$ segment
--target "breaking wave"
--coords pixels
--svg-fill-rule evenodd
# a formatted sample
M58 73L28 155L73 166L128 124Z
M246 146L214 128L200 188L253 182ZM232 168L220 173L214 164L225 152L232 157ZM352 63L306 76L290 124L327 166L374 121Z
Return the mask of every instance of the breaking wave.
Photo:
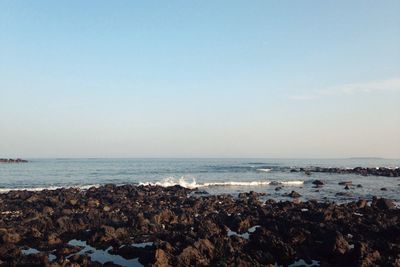
M156 182L142 182L137 185L144 185L168 187L179 185L180 186L191 189L197 188L216 187L237 187L244 186L242 187L273 186L283 185L292 186L300 186L304 184L304 181L299 180L285 181L270 181L266 180L252 181L229 181L213 182L197 183L195 178L187 179L189 178L183 177L178 178L172 177L168 177ZM82 190L86 190L92 187L100 187L102 184L92 184L90 185L72 185L58 186L38 187L4 188L0 188L0 193L7 193L11 191L34 191L51 190L55 190L65 188L76 188ZM125 183L121 184L118 185L127 184Z
M139 183L139 185L143 185L145 186L149 185L156 186L168 187L172 186L179 185L186 188L190 188L190 189L199 187L194 178L193 177L192 182L190 182L186 181L184 177L178 178L180 179L176 179L173 177L168 177L158 182L153 183L151 182L147 182Z
M268 181L264 180L260 181L231 181L217 182L197 183L194 177L189 181L184 177L179 178L169 177L155 183L149 182L139 183L139 185L149 185L167 187L178 185L189 189L209 187L226 186L226 187L231 186L259 186L278 185L299 186L304 184L304 181L299 180L287 181Z

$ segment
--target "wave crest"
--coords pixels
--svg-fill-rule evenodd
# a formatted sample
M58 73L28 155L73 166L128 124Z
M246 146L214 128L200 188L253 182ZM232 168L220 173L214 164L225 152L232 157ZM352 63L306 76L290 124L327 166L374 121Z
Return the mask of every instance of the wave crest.
M146 185L155 186L169 187L172 186L179 185L186 188L192 189L200 187L196 182L195 178L192 178L192 182L189 182L185 180L185 177L180 177L182 178L177 179L173 177L168 177L158 182L153 183L151 182L147 182L139 183L139 185L141 185L148 186Z
M187 181L185 177L181 177L178 179L173 177L169 177L163 179L160 181L154 183L150 182L139 183L139 185L149 185L167 187L179 185L180 186L191 189L197 188L225 186L253 186L251 187L259 186L278 185L299 186L304 184L304 181L299 180L287 181L268 181L264 180L260 181L231 181L215 182L197 183L195 178L191 178L191 182Z

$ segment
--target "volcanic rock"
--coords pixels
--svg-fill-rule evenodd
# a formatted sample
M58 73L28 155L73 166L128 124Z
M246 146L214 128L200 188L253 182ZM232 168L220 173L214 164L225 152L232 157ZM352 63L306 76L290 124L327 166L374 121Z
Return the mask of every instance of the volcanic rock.
M323 182L319 180L315 180L311 183L318 187L324 185L324 182Z
M259 194L254 192L243 193L241 198L228 195L196 195L192 190L177 186L165 188L160 186L106 185L83 190L71 188L35 192L15 191L0 195L0 261L2 266L103 266L88 255L79 255L82 251L80 247L68 245L69 240L80 240L96 249L129 259L137 258L140 263L146 266L181 266L200 265L223 266L261 266L276 265L289 266L299 259L319 261L324 266L396 266L400 248L400 242L398 238L400 211L391 200L374 198L370 207L365 200L340 204L314 201L299 202L299 193L294 191L289 194L297 204L290 201L277 201L273 199L258 201ZM24 255L27 248L38 249L38 253ZM353 196L348 192L339 192L338 196ZM110 262L102 265L116 265L110 257ZM49 258L49 253L56 255L57 259ZM348 243L355 244L354 249Z
M202 239L198 241L197 241L192 245L194 246L190 246L184 249L181 254L177 257L177 262L178 266L190 266L197 265L206 266L211 264L210 258L211 259L213 258L214 246L208 239Z
M352 184L353 186L352 181L343 181L338 183L339 185L352 186Z
M378 208L379 209L385 210L390 209L394 209L395 207L394 201L389 199L381 198L377 199L374 199L372 203L372 206L374 206Z
M53 233L49 235L48 238L48 245L51 246L57 245L62 243L62 240L59 238L58 237L55 233Z
M298 198L302 196L298 193L299 192L294 191L293 191L287 195L292 198Z

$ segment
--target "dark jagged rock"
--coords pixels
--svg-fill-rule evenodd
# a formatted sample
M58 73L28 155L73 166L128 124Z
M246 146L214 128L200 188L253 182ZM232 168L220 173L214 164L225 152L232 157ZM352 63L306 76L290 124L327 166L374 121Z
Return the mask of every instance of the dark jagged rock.
M212 259L214 258L214 254L215 246L207 239L202 239L194 243L194 244L187 247L177 256L177 262L176 262L178 266L207 266L211 265Z
M348 186L352 186L352 184L353 186L352 181L344 181L337 183L340 185Z
M19 158L15 159L10 159L0 158L0 163L26 163L29 161L22 159Z
M320 186L325 185L323 184L325 183L320 180L315 180L311 183L313 184L317 187L322 187Z
M298 198L302 196L297 192L295 191L291 191L291 193L287 194L287 196L293 198Z
M388 168L384 167L372 168L365 168L361 167L349 168L334 168L314 167L310 167L308 168L292 169L289 171L294 172L303 171L308 175L314 172L326 173L347 174L356 174L366 176L372 175L375 176L396 177L400 177L400 168Z
M370 266L391 266L383 261L381 261L381 256L378 250L374 250L367 244L363 242L357 242L354 247L354 254L353 252L354 261L357 265L358 266L366 267ZM395 264L391 265L392 266L396 266Z
M0 195L0 266L116 266L112 258L114 254L128 260L136 259L145 266L261 266L290 265L299 259L320 261L322 266L396 266L399 262L400 242L400 212L390 200L375 197L369 207L367 200L344 204L291 201L277 202L273 200L259 201L260 194L255 192L242 193L236 198L229 195L198 195L192 190L177 186L166 188L158 186L106 185L101 187L81 190L71 188L36 192L22 191L13 191ZM68 244L69 240L80 240L109 256L109 262L95 262L88 250L72 243ZM288 195L299 201L300 194L293 191ZM39 252L26 255L27 248L34 248Z
M357 203L357 207L361 209L361 208L365 208L366 207L368 203L367 200L363 199L359 200Z
M18 243L21 239L21 238L20 234L11 232L7 232L7 231L3 234L2 238L4 243Z
M388 199L382 198L374 198L372 202L372 206L373 206L379 209L384 210L390 209L394 209L395 207L394 201Z

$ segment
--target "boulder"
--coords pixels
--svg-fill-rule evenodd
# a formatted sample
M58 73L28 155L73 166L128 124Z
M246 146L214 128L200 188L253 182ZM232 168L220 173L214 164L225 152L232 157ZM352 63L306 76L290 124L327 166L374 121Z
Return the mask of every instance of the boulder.
M58 234L53 233L49 235L48 238L48 245L51 246L58 245L62 243L62 240L56 235Z
M360 199L357 203L357 207L361 209L366 207L367 205L367 200L363 199Z
M311 183L313 184L317 187L319 187L323 185L325 185L323 184L325 183L320 180L315 180Z
M178 266L194 266L192 265L201 266L207 266L211 265L212 259L213 261L215 246L207 239L202 239L197 241L191 246L186 247L182 252L177 258L177 262Z
M372 205L379 209L383 210L394 209L396 206L393 200L388 199L384 198L380 198L378 199L374 199L372 203Z
M302 196L298 193L299 192L294 191L293 191L287 195L292 198L298 198Z
M344 181L337 183L340 185L348 186L352 186L352 184L353 186L352 181Z
M153 266L157 267L172 266L169 264L169 260L167 254L164 250L160 249L157 249L155 252L155 263L154 261Z
M17 242L21 241L21 237L20 234L16 233L14 233L6 232L3 236L2 238L5 243L19 243Z

